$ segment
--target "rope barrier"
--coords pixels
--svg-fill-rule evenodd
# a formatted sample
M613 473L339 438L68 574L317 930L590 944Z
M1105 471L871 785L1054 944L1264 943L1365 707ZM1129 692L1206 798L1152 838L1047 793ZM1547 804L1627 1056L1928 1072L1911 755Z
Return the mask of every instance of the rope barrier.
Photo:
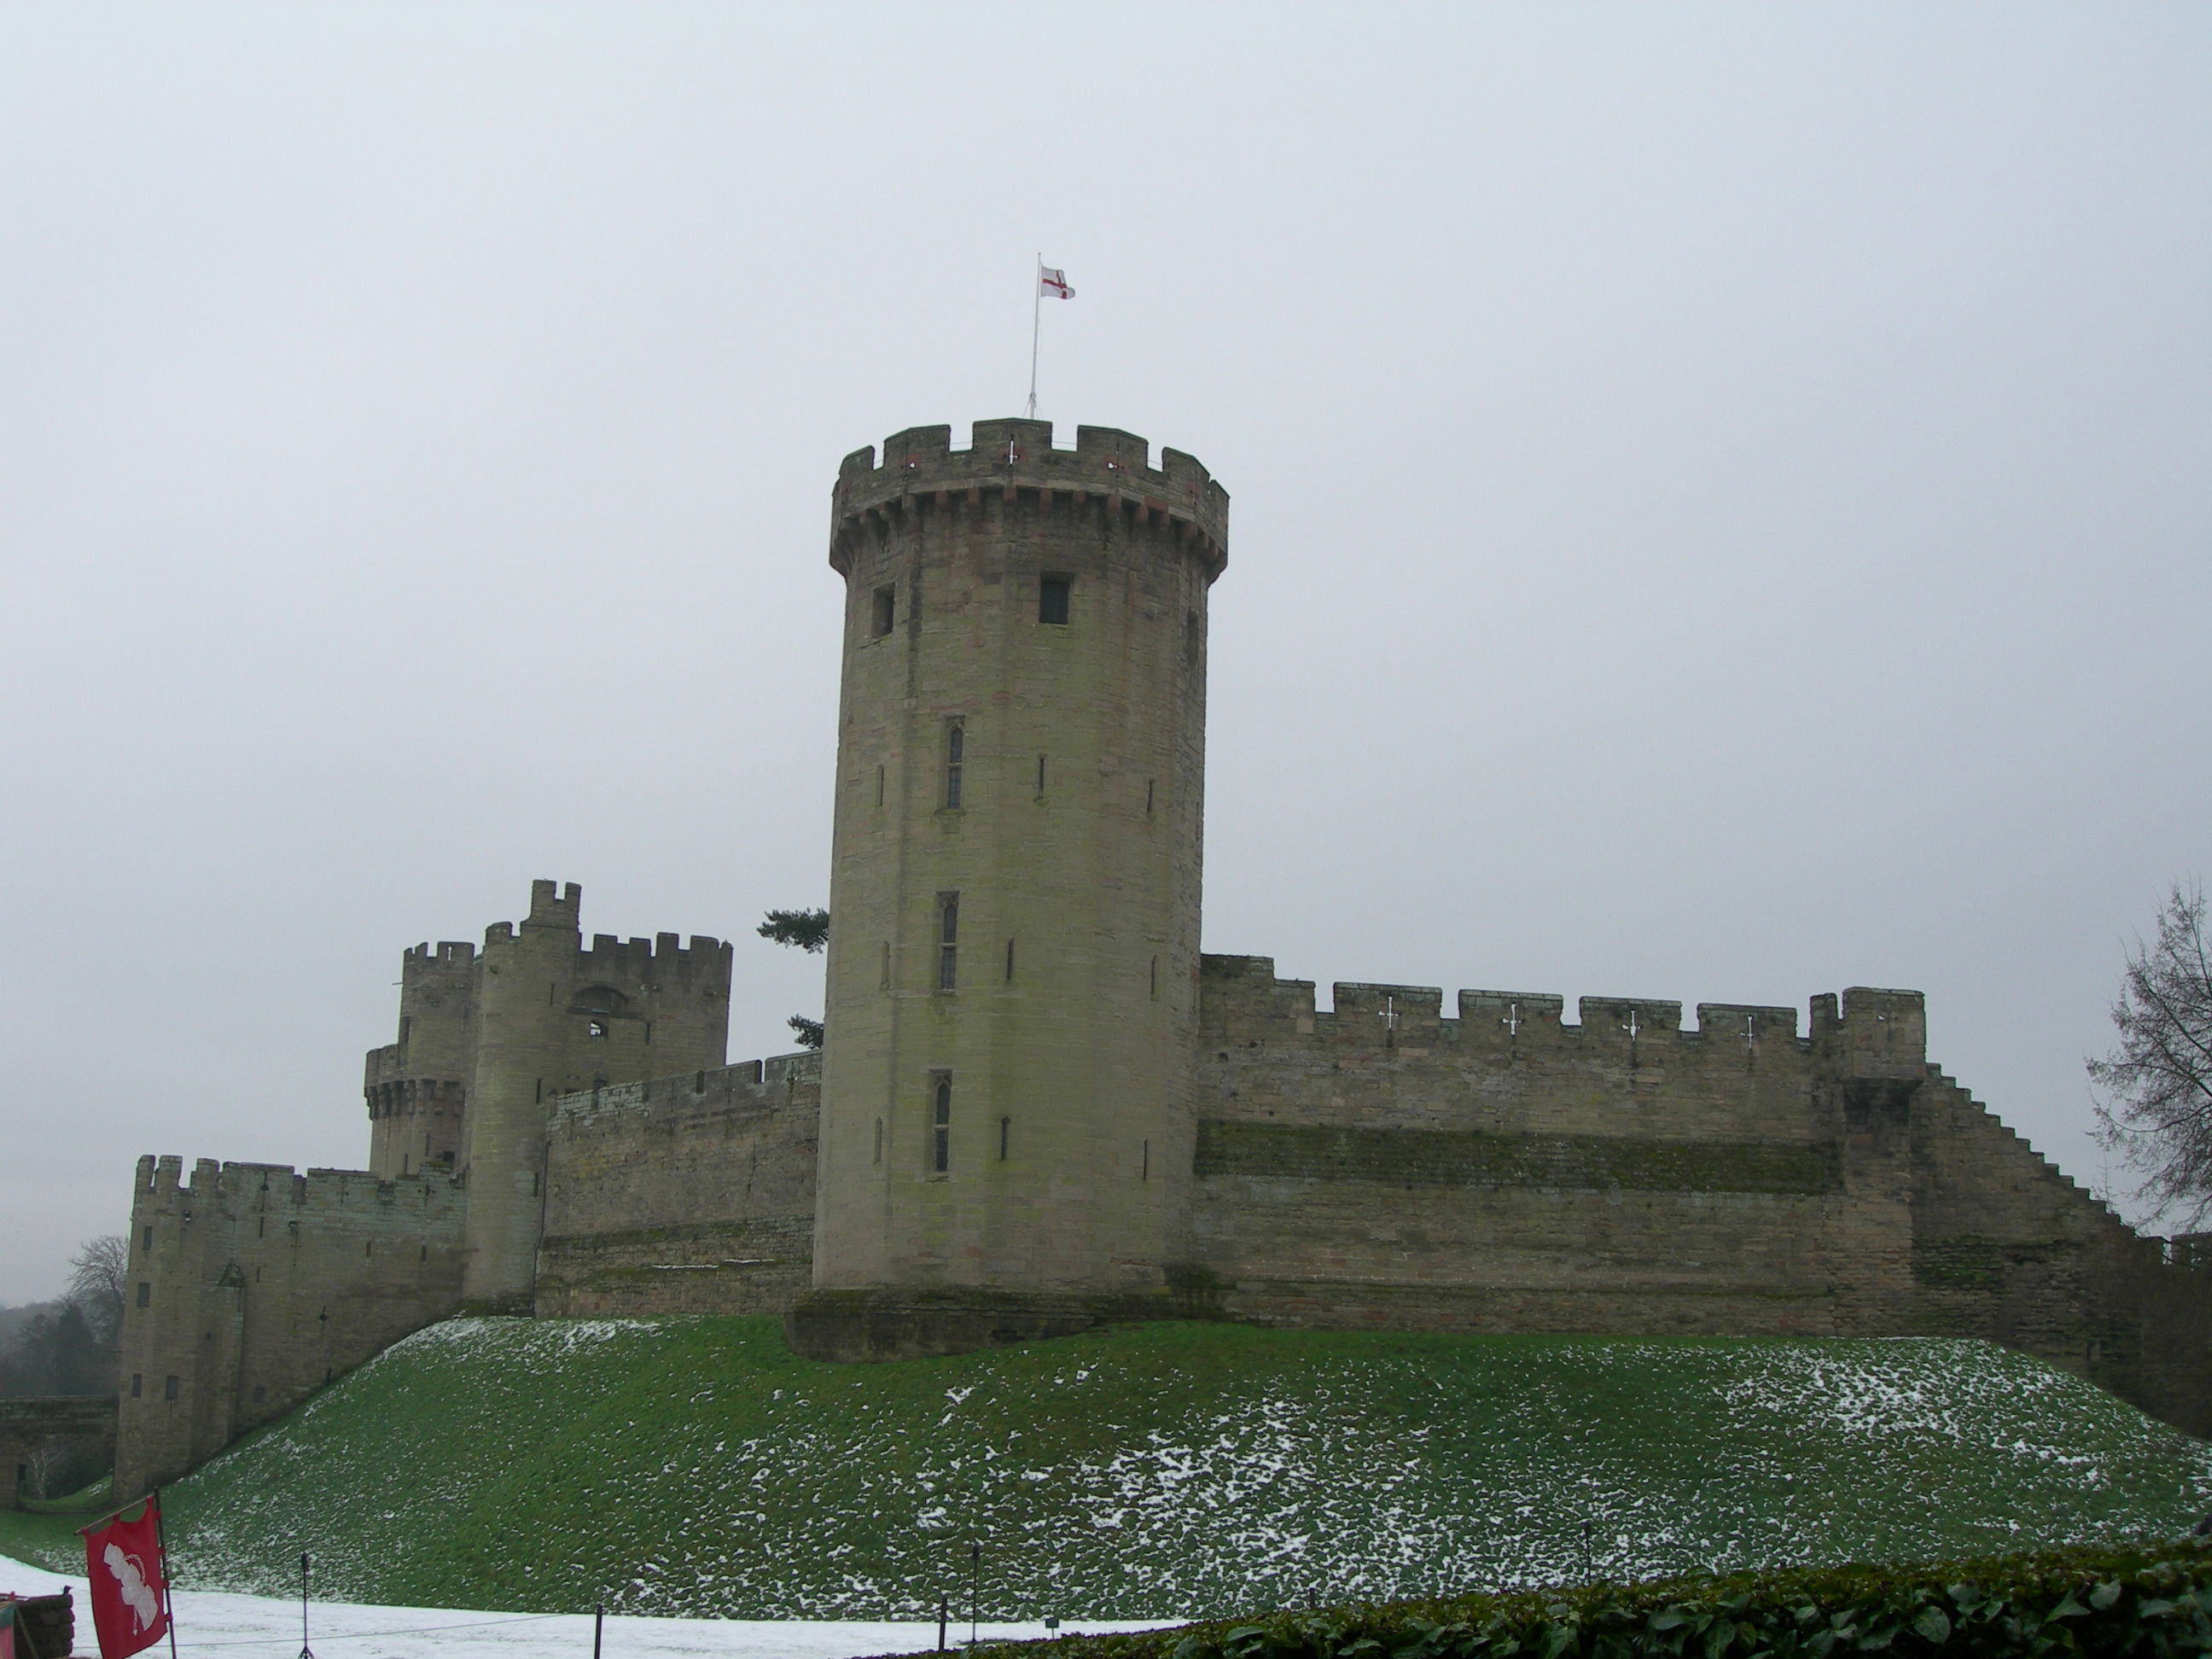
M317 1633L317 1642L376 1638L515 1625L562 1618L584 1618L585 1614L559 1613L541 1615L525 1615L431 1626L414 1626L363 1632ZM260 1645L293 1646L290 1637L209 1642L179 1641L179 1647L198 1650Z

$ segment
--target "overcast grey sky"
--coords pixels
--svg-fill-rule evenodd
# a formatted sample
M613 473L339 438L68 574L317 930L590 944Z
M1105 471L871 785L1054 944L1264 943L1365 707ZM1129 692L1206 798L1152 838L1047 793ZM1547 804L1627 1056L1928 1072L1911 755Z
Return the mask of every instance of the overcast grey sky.
M787 1013L819 1009L818 965L750 937L761 909L825 897L840 590L825 562L828 494L840 456L905 425L1018 413L1026 386L1031 255L1066 267L1078 297L1046 315L1041 414L1126 428L1199 455L1233 495L1231 567L1214 594L1206 945L1319 979L1793 1004L1853 982L1924 988L1935 1058L2085 1182L2099 1179L2081 1057L2102 1047L2124 942L2209 854L2212 8L2002 5L1693 6L44 6L0 9L0 558L4 563L0 1301L52 1293L78 1239L122 1226L139 1152L357 1166L367 1159L360 1053L392 1036L399 951L519 915L534 876L582 883L586 931L737 937L733 1058L785 1049Z

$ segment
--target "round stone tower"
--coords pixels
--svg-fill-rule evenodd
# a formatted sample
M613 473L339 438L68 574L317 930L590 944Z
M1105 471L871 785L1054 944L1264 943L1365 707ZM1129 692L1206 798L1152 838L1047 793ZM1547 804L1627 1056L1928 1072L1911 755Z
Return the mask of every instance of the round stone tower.
M1200 1293L1185 1261L1194 1131L1190 1093L1199 966L1207 595L1225 560L1227 495L1195 459L1109 428L1079 427L1073 450L1054 450L1047 422L979 421L969 451L952 451L948 427L916 428L845 459L834 494L830 562L847 579L813 1291L787 1321L793 1347L823 1358L891 1358L1074 1330L1103 1318L1170 1315Z

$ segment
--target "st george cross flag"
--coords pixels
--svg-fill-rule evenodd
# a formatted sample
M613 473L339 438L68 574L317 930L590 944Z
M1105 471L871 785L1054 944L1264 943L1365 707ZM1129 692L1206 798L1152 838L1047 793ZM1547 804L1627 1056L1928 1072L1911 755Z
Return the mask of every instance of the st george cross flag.
M1073 289L1067 284L1063 270L1039 266L1039 295L1070 299L1073 298Z
M166 1568L160 1538L157 1499L149 1499L137 1520L125 1522L118 1516L106 1526L86 1533L90 1598L101 1659L126 1659L158 1641L170 1627Z

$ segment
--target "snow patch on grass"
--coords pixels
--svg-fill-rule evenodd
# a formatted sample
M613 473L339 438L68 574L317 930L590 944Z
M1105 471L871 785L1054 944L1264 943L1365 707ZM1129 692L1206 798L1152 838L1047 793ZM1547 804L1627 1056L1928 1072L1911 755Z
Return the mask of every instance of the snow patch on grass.
M1969 1553L2014 1547L2174 1534L2212 1504L2212 1451L2064 1373L1986 1343L1921 1340L1813 1342L1379 1336L1169 1324L905 1364L836 1367L796 1359L769 1320L575 1321L453 1320L409 1339L172 1491L172 1530L195 1583L279 1594L305 1548L346 1599L548 1611L605 1603L623 1612L747 1618L927 1619L946 1594L961 1607L978 1565L984 1617L1161 1619L1687 1571Z

